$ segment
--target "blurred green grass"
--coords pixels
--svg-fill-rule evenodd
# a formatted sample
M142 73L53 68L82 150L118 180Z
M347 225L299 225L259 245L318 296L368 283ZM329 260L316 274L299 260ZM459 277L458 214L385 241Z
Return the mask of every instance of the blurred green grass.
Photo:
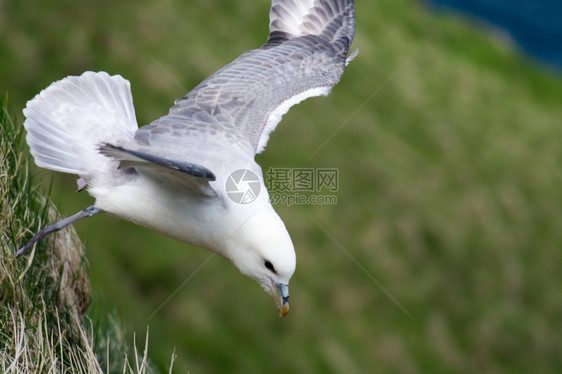
M297 247L298 267L291 283L292 312L286 319L278 319L269 296L217 255L149 321L150 314L208 257L208 252L173 241L108 216L96 216L75 225L86 245L96 309L113 308L129 326L128 333L142 333L150 323L152 360L166 372L170 353L176 346L178 372L300 372L471 373L478 371L502 373L558 373L562 367L561 327L562 203L561 149L562 79L522 60L502 38L487 34L455 18L430 14L415 1L380 0L357 3L358 30L354 46L361 51L329 98L314 98L290 110L258 160L265 171L270 167L327 167L340 169L337 206L277 206ZM258 47L266 38L269 1L198 0L75 2L60 0L29 5L10 0L0 3L0 90L9 90L10 100L16 110L53 81L88 70L104 70L130 79L139 123L145 124L167 112L173 101L192 87L245 50ZM74 193L75 177L56 175L53 180L54 199L62 212L73 213L92 203L89 195ZM322 224L414 317L413 321L358 268L313 220ZM342 123L347 123L313 158L308 158ZM49 186L52 174L46 171L43 184Z

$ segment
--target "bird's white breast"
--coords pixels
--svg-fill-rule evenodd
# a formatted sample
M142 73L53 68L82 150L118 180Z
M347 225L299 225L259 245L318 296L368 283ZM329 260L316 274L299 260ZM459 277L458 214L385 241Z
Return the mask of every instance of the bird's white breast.
M183 191L145 177L141 176L132 182L115 186L94 187L89 191L96 199L96 206L108 213L151 229L157 232L177 240L201 247L212 249L215 243L221 239L221 233L209 229L217 226L218 222L225 215L225 208L218 199L195 196L187 191Z

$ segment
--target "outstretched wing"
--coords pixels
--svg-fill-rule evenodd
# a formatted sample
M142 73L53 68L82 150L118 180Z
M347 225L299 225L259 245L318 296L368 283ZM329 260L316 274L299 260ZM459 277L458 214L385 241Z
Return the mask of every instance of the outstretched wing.
M182 99L177 100L169 114L140 129L136 135L136 141L142 145L160 148L173 143L183 142L187 145L206 144L219 144L242 151L252 156L265 148L270 134L290 107L311 96L327 95L332 87L339 81L348 60L348 52L355 33L355 17L353 0L273 0L270 12L270 31L267 43L260 48L246 52L208 78Z

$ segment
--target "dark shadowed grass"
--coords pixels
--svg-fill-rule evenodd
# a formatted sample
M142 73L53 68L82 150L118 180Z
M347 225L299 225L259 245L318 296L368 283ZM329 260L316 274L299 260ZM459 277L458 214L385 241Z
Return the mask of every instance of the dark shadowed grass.
M23 132L21 124L16 121L7 106L7 99L3 97L0 118L0 144L2 157L0 161L1 243L0 278L1 290L0 321L2 325L0 361L3 372L15 373L70 372L99 371L85 330L81 321L90 301L90 290L85 271L86 261L83 255L83 248L73 229L41 242L32 248L29 254L19 260L14 257L14 252L47 222L57 218L55 209L30 174L27 157L23 150Z
M31 174L27 154L23 149L24 129L9 110L6 96L0 100L0 228L1 236L0 277L0 372L17 374L42 373L148 373L150 366L147 355L148 341L147 330L144 353L136 352L137 341L132 345L127 343L120 326L110 312L99 313L94 321L83 315L90 304L90 288L87 276L87 261L84 255L84 248L72 227L39 242L23 257L16 259L13 254L36 232L47 223L61 218Z

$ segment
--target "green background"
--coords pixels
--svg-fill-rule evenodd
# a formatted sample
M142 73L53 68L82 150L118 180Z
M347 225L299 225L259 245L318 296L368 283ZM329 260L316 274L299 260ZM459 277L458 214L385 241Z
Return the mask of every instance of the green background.
M104 214L77 223L76 227L87 248L94 299L92 319L114 310L126 327L124 339L131 341L136 331L138 346L150 324L150 357L166 373L175 347L174 372L207 373L315 372L452 373L558 373L562 368L562 178L560 170L562 159L562 79L524 60L500 33L487 33L453 16L431 14L414 0L369 0L356 3L358 28L354 46L360 51L328 98L313 98L289 111L272 137L265 153L256 158L263 168L338 168L337 205L276 206L296 245L298 265L291 283L291 312L287 318L278 318L271 298L225 260L208 252L173 241ZM19 113L27 101L53 81L88 70L104 70L130 79L139 124L146 124L167 112L173 101L246 49L256 48L266 41L269 4L267 0L63 1L32 2L5 0L0 1L0 90L7 91L14 111ZM40 171L45 191L52 186L53 198L65 216L93 203L87 193L75 193L75 177Z

